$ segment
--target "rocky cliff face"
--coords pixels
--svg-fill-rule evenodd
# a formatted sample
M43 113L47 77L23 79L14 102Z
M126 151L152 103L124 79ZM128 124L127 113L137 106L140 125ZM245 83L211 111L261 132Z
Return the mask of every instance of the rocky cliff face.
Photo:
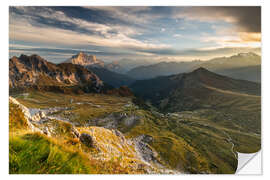
M96 58L96 56L92 55L88 55L82 52L78 53L77 55L73 56L69 59L64 62L65 63L69 63L85 66L89 66L89 65L97 67L104 67L104 62Z
M86 69L81 66L67 63L59 64L57 65L49 62L37 55L25 56L27 55L22 55L19 57L12 57L9 61L9 84L10 88L18 88L36 85L39 86L69 86L86 84L92 87L97 90L103 86L103 82L99 78L97 75Z

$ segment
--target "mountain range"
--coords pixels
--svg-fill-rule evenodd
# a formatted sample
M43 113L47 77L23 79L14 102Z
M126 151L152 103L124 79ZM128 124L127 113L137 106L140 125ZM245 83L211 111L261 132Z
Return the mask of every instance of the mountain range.
M12 57L9 61L9 87L13 89L19 88L30 87L37 87L41 88L50 87L64 87L83 86L87 86L88 91L93 91L97 92L104 87L103 83L96 74L90 71L79 65L75 65L70 63L52 64L54 63L49 62L37 55L25 56L27 55L22 55L19 57Z
M250 53L240 53L236 55L229 57L224 57L216 58L206 61L201 61L179 62L162 62L155 64L147 66L139 66L132 69L126 73L128 75L133 78L138 79L150 79L159 76L163 76L182 73L189 72L200 67L203 67L213 72L223 75L238 79L249 80L249 81L260 82L261 76L261 57L254 53L248 52Z
M223 75L237 79L248 80L248 81L259 82L261 81L261 57L256 54L251 52L245 53L241 53L228 57L222 57L216 58L206 61L194 60L196 61L178 62L168 62L150 63L147 61L138 61L137 64L127 59L126 60L114 61L110 63L104 63L104 61L98 59L93 55L88 55L82 52L80 52L67 60L63 63L70 63L80 65L85 67L89 70L95 71L101 79L108 84L114 87L119 87L123 85L129 85L136 80L151 79L160 76L165 76L182 73L190 72L200 67L203 67L209 70L218 74Z
M192 70L188 72L156 77L144 80L137 80L130 78L126 75L113 72L107 69L94 56L90 56L79 53L69 63L65 62L58 64L51 63L37 55L13 57L9 60L9 74L10 100L10 143L10 173L26 173L55 172L68 162L70 168L56 172L59 173L129 173L136 172L149 173L153 172L160 173L234 173L237 168L237 152L246 153L254 153L260 149L261 117L261 87L259 83L236 79L215 73L203 67L190 66ZM56 164L52 164L51 158L57 158ZM90 167L90 171L80 171L86 167ZM106 84L114 84L114 87L120 86L119 88L114 88ZM26 87L26 93L19 92ZM101 163L99 168L94 171L98 164ZM43 167L50 167L50 172ZM13 93L12 89L20 89ZM31 132L36 129L38 133ZM29 122L23 119L28 118Z
M254 53L242 53L229 57L225 57L217 58L207 61L175 62L162 62L146 66L140 66L132 69L124 74L115 72L116 71L124 71L120 62L105 63L101 60L97 59L95 55L88 55L82 52L77 54L59 64L53 64L43 59L37 55L27 56L23 55L18 58L14 57L10 59L10 78L11 76L10 85L12 87L20 87L27 85L35 84L36 79L40 79L36 84L51 85L68 85L81 84L91 79L91 81L100 83L102 81L113 87L128 86L137 80L150 79L160 76L167 76L175 74L190 72L201 67L205 68L212 72L234 78L256 82L260 82L261 74L261 63L260 56ZM87 71L91 72L88 77L77 75L80 71L83 75ZM75 72L69 72L67 65L73 68Z

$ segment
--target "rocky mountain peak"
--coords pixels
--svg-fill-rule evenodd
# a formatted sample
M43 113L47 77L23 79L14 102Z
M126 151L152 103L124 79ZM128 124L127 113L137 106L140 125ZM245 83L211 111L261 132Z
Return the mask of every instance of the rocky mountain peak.
M47 61L41 57L37 55L25 56L27 55L21 55L19 58L15 57L11 58L9 62L9 84L11 88L39 86L51 86L58 87L80 85L87 85L89 91L92 90L98 92L103 85L103 83L96 74L79 65L63 63L61 64L55 64Z
M69 63L76 64L84 66L90 66L88 65L93 66L104 67L104 62L98 59L97 59L95 55L89 55L83 52L79 52L78 54L73 56L69 59L65 61L65 63Z
M76 55L74 56L77 57L79 59L85 60L89 60L94 62L98 61L97 60L95 55L88 55L82 52L81 52Z

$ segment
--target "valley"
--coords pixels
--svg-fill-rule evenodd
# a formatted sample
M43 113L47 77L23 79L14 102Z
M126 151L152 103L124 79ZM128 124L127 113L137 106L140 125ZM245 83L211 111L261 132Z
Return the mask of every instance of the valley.
M240 53L232 56L226 57L220 57L211 59L204 61L199 60L174 62L175 61L169 62L162 62L154 64L134 67L133 69L129 70L126 74L135 79L142 80L155 78L159 76L167 76L175 74L192 72L192 71L201 67L205 68L212 72L222 75L230 77L236 79L246 80L254 82L261 82L261 57L255 53L249 52L247 53Z
M204 68L200 68L188 73L182 73L145 80L131 80L129 86L121 86L130 80L119 74L111 77L113 73L99 67L89 67L89 62L81 61L88 66L66 63L55 65L35 55L12 58L10 64L10 160L10 173L46 173L127 174L233 174L237 168L237 152L248 153L257 152L261 147L261 99L260 84L243 80L239 80L216 74ZM35 154L31 159L24 154ZM110 80L116 87L109 85ZM23 164L26 157L28 164ZM123 83L116 80L123 79ZM103 82L104 77L107 81Z

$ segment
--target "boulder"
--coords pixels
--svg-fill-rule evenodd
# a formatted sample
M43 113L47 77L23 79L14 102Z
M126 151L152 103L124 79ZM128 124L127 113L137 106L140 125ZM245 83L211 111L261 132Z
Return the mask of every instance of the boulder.
M90 135L86 133L82 133L80 136L80 141L88 147L94 147L94 143L93 139Z

